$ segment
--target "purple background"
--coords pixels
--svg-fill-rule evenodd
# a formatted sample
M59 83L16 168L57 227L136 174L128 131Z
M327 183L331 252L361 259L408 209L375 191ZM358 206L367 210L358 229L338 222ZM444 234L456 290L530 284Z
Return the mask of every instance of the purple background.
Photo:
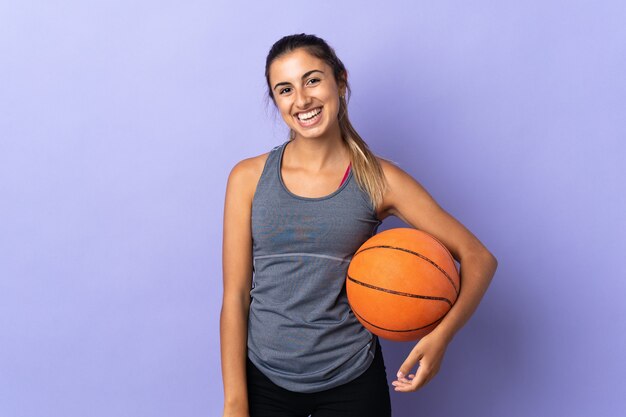
M223 408L218 329L222 287L221 254L223 201L227 175L236 161L265 152L286 139L282 119L264 104L264 59L272 43L285 34L305 32L325 37L346 64L353 91L349 109L353 124L377 154L392 159L422 183L445 209L472 230L499 259L498 273L476 314L450 345L440 373L424 390L409 394L391 393L395 415L454 416L619 416L626 407L626 305L626 242L626 145L626 7L622 1L536 1L341 2L57 1L10 0L0 3L0 415L8 417L101 417L218 416ZM414 344L383 342L389 382ZM387 218L380 230L404 224Z

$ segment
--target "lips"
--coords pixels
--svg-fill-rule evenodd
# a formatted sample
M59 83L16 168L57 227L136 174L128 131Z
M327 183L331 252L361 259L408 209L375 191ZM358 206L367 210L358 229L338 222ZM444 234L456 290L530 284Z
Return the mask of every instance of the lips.
M323 111L323 107L319 107L303 112L296 113L295 118L298 124L303 127L308 127L312 126L316 124L321 120ZM308 117L308 119L302 119L299 117Z
M321 112L321 107L319 107L313 109L301 112L296 113L296 117L301 120L305 120L310 119L315 116L320 112Z

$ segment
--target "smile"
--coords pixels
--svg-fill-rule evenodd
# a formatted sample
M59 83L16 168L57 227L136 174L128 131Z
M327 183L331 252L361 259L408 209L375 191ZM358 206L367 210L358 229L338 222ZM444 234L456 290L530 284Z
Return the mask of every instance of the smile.
M297 113L296 118L299 124L304 127L312 126L321 120L322 106L321 107L311 110L312 111Z

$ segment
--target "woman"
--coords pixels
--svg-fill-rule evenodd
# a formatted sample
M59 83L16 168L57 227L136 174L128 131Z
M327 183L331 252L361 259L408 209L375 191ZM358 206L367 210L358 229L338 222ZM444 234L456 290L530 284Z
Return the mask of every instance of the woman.
M438 371L447 345L472 314L487 288L498 262L473 234L440 207L419 183L397 166L374 155L352 126L348 118L346 94L349 90L346 69L328 44L317 36L301 34L284 37L274 44L267 57L265 72L269 95L290 130L290 139L264 154L238 162L229 175L225 201L223 252L224 289L220 328L224 395L224 416L306 416L321 417L357 415L382 417L391 415L388 384L379 340L358 322L347 303L344 282L350 257L364 241L373 235L384 218L394 214L408 224L431 234L443 242L461 264L462 290L454 306L436 328L417 343L400 367L393 385L400 392L415 391L433 378ZM417 373L410 373L419 364Z

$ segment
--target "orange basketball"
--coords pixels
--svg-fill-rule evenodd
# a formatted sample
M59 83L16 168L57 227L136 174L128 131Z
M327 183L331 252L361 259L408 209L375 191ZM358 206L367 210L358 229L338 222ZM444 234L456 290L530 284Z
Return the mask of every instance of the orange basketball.
M346 284L347 297L353 311L363 326L373 333L383 338L395 341L408 341L423 337L435 328L456 301L460 287L460 280L456 265L450 253L442 243L428 233L412 228L395 228L378 233L366 241L354 254L348 268Z

